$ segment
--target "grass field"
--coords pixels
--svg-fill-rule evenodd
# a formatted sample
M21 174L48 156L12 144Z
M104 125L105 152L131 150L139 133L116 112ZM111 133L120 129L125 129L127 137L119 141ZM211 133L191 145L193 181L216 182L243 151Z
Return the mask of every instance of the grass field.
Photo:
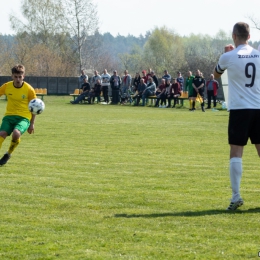
M235 212L225 212L231 195L229 179L229 147L227 143L227 132L228 112L223 111L203 113L199 110L191 114L186 108L172 109L162 109L151 107L141 107L102 105L69 105L70 97L61 97L47 96L45 100L46 108L43 114L37 117L34 135L24 134L21 142L8 163L0 169L0 259L67 259L220 259L257 259L260 248L260 207L259 160L253 146L249 145L245 148L241 191L245 205ZM10 142L8 137L1 150L1 156L7 149ZM0 99L0 110L4 113L6 101Z

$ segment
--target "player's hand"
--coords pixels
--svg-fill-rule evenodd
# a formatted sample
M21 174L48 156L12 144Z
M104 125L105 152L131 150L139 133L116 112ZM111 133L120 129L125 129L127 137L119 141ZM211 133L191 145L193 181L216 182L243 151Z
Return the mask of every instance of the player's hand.
M27 131L29 134L35 133L34 132L34 125L30 125Z
M226 45L224 49L225 53L231 51L235 49L235 47L231 44L227 45Z

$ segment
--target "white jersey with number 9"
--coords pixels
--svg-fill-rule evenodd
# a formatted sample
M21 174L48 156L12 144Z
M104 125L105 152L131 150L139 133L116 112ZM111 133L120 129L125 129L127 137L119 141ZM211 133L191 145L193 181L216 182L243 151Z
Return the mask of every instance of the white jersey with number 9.
M236 109L260 109L260 52L257 50L246 44L244 45L240 45L232 51L225 53L220 57L218 64L215 69L217 73L222 74L227 68L228 80L228 98L229 110Z

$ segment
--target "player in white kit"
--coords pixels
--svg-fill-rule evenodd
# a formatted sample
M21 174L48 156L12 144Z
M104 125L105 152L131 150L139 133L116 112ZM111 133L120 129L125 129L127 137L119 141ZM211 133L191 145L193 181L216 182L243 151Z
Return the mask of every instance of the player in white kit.
M228 109L230 112L229 116L228 135L228 139L230 146L230 179L232 191L232 195L231 202L227 210L235 210L244 204L243 200L240 195L240 185L242 174L242 161L243 149L249 138L255 146L259 156L260 156L260 52L247 44L250 37L250 32L249 25L242 22L234 24L232 35L235 47L230 44L225 47L225 53L221 56L217 65L215 68L214 73L215 78L219 78L225 70L227 70L228 78Z

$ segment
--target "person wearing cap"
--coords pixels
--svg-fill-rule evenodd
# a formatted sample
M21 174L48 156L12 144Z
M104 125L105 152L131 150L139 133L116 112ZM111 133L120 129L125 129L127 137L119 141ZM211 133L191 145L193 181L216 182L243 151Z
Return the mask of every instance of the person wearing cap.
M143 74L142 78L144 79L144 83L146 83L146 85L148 81L148 77L145 69L144 71L143 69L142 74Z
M113 74L110 79L110 81L112 92L112 104L118 104L120 100L119 96L119 92L121 83L121 78L117 75L117 71L115 69L113 73Z
M171 76L166 69L165 71L164 69L164 75L162 76L163 80L164 78L167 83L167 80L170 80L171 82Z

